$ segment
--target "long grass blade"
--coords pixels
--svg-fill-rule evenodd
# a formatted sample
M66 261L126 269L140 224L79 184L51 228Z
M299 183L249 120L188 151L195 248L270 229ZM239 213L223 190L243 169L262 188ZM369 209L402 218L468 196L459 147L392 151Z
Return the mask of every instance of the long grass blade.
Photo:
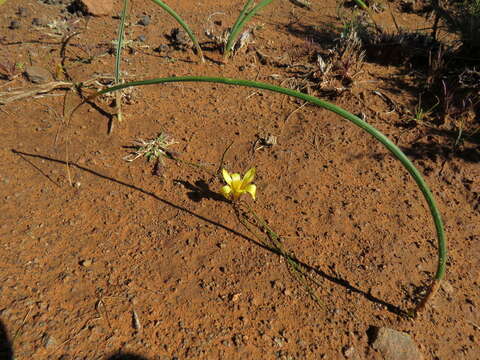
M125 28L125 24L128 11L128 0L124 0L121 15L120 22L118 30L116 49L115 56L115 64L114 75L115 85L120 84L121 80L121 68L120 70L121 62L121 56L124 40ZM123 117L122 114L121 104L122 100L122 92L118 91L116 95L117 119L121 122Z
M243 13L243 17L241 13L237 20L236 27L232 28L227 41L226 49L224 57L227 58L231 55L232 50L240 32L248 21L257 13L264 7L271 3L274 0L263 0L257 5L253 8ZM249 1L248 5L250 5L252 1Z
M234 40L233 39L231 35L234 32L236 32L239 25L242 20L245 16L249 9L251 10L251 6L254 0L248 0L245 4L242 10L236 20L230 31L230 33L224 50L224 54L227 54L228 50L226 50L230 48L234 45L230 43Z
M434 280L422 302L413 310L414 314L420 312L425 306L428 300L434 296L439 287L441 281L444 277L446 268L446 258L447 254L446 241L443 223L440 212L429 187L418 170L403 152L381 132L363 120L347 111L333 104L315 97L293 90L266 83L252 81L227 78L196 76L187 76L185 77L175 77L159 78L133 82L122 84L105 89L92 96L92 97L129 87L166 83L181 82L200 82L217 83L250 87L272 91L301 99L337 114L359 127L371 135L381 143L398 159L411 175L424 196L429 208L436 229L438 249L437 248L438 257L437 268Z
M179 24L185 31L191 40L194 45L195 48L198 56L200 57L202 62L205 62L202 50L195 36L190 28L185 22L177 13L161 0L150 0L152 1L158 5L177 21Z
M364 1L360 0L354 0L357 5L359 5L362 9L367 10L369 9L367 5L366 5Z

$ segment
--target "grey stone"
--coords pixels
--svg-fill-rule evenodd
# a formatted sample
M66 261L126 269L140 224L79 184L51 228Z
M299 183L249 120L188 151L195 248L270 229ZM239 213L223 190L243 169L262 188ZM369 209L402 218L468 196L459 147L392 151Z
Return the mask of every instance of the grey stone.
M53 80L52 76L50 72L44 68L37 66L27 66L25 70L25 74L29 81L30 81L34 83L40 84L49 82Z
M150 16L146 15L142 16L138 22L138 24L143 26L147 26L151 23L151 19Z
M383 327L381 328L375 328L373 338L372 347L380 352L383 356L385 360L423 360L423 357L414 341L408 334L388 328Z

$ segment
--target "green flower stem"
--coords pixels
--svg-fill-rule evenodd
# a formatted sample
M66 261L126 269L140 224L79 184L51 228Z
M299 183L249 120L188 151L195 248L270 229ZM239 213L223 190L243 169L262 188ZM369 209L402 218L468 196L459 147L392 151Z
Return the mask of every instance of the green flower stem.
M124 41L125 27L125 23L127 15L129 0L124 0L123 5L118 32L117 43L115 55L115 69L114 67L115 85L120 84L121 80L121 72L120 68L121 64L121 55ZM122 95L121 90L115 93L116 97L117 117L120 123L123 117L122 114Z
M335 113L348 120L371 135L384 145L402 164L409 172L422 192L429 207L436 229L438 245L438 257L437 270L432 284L424 300L414 311L418 312L424 308L427 301L434 295L438 288L439 282L444 278L446 265L446 242L443 224L440 212L436 204L433 196L427 184L420 173L413 164L401 150L382 133L372 126L358 117L343 109L326 101L317 98L297 91L265 83L252 81L227 78L195 76L187 76L185 77L172 77L152 79L127 83L111 87L103 90L94 95L95 96L133 86L138 86L178 82L198 82L219 83L229 85L237 85L267 90L295 97L311 103Z
M202 62L205 62L202 49L201 48L195 36L190 28L177 13L161 0L150 0L152 1L158 5L163 9L179 23L185 31L192 41L195 47L197 54L201 59Z
M256 213L248 204L244 203L244 204L247 209L246 213L242 211L238 203L233 202L232 205L241 224L255 237L257 241L273 251L278 255L283 257L287 263L287 267L290 273L299 283L303 285L305 290L319 307L325 310L326 308L324 302L319 299L314 290L309 284L309 282L319 285L310 275L298 260L293 253L289 254L284 248L283 244L278 234L273 231L263 219L259 217ZM261 232L265 231L267 235L266 238L271 241L263 241L261 237L253 230L249 224L255 225ZM255 221L255 224L247 218L249 213Z

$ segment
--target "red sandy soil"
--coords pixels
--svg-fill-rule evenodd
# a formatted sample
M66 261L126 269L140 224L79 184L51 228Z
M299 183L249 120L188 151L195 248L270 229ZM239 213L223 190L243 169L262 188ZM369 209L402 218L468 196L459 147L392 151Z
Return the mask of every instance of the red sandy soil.
M410 333L426 359L480 359L480 296L480 194L479 145L465 141L460 152L449 153L456 136L420 125L408 129L397 126L404 117L373 91L378 90L406 108L413 109L418 102L415 78L402 71L401 64L387 65L366 61L350 89L329 99L357 115L361 113L409 154L431 187L444 218L449 251L446 281L425 311L416 319L406 319L398 314L415 306L436 270L436 234L425 200L408 173L377 141L335 114L267 91L221 85L184 83L135 88L123 110L125 119L108 134L109 116L116 113L109 100L97 99L80 107L69 121L65 116L81 99L73 90L54 90L41 97L30 97L0 106L0 231L0 316L16 359L105 359L117 353L130 353L149 359L343 359L346 348L354 347L357 359L382 359L381 355L369 345L368 329L381 325ZM222 64L220 51L205 49L206 63L201 65L192 52L172 49L159 53L152 50L169 41L164 37L177 25L151 1L134 1L126 39L146 35L145 48L138 45L134 53L124 52L122 67L128 80L179 75L209 75L233 77L279 84L295 76L289 69L259 61L254 49L275 58L288 56L291 62L300 61L316 40L320 49L341 26L335 1L328 0L308 11L285 1L276 1L251 22L260 26L251 49ZM87 81L97 75L113 75L114 55L101 55L116 37L119 18L70 15L70 31L31 26L32 17L61 21L65 6L27 0L9 1L0 7L0 61L45 67L59 80ZM218 168L223 153L233 141L224 158L224 167L235 173L256 167L257 201L244 198L284 241L284 247L308 267L314 290L325 306L319 306L290 271L284 258L266 248L240 224L231 205L197 189L216 191L224 184L210 173ZM168 4L183 16L204 43L208 16L216 11L217 30L234 23L242 2L171 0ZM204 166L196 169L166 159L159 175L152 174L153 163L141 158L129 163L123 160L133 139L152 139L162 131L177 141L171 148L184 160ZM392 5L398 25L412 30L430 26L422 16L402 13ZM10 80L0 80L0 93L33 87L21 74ZM68 32L79 31L65 48L65 74L58 70L62 61L61 38ZM386 28L393 30L388 9L376 17ZM259 149L259 138L277 136L277 144ZM135 24L145 13L153 20L147 27ZM28 9L25 18L15 14L20 6ZM8 29L12 20L20 21L20 29ZM115 2L115 15L122 5Z

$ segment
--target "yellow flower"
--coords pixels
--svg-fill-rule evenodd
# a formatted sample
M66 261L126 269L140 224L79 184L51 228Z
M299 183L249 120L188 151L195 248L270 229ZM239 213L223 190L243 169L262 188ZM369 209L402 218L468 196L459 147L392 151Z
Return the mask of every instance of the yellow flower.
M222 174L225 181L228 185L223 186L219 192L227 199L235 201L238 200L243 193L249 193L255 201L256 189L256 185L251 184L254 178L255 174L255 168L252 168L246 172L243 178L237 173L230 174L227 170L223 169Z

